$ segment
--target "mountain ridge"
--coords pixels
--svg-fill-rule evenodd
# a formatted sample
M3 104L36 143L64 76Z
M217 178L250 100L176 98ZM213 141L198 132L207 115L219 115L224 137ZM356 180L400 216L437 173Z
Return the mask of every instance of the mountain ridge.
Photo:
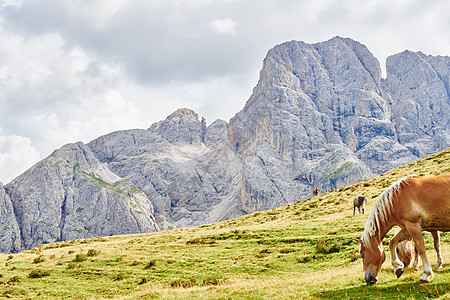
M387 58L387 77L382 79L379 62L362 43L346 38L336 37L328 41L312 44L295 41L287 42L270 49L264 61L259 80L244 108L228 121L216 120L207 127L206 120L190 109L180 109L148 128L119 131L104 135L86 144L80 142L64 146L0 189L1 225L15 220L18 227L0 227L2 252L19 251L47 242L102 235L155 231L206 224L307 199L316 185L323 192L349 185L450 147L450 117L445 112L450 111L449 88L450 57L438 57L405 51Z

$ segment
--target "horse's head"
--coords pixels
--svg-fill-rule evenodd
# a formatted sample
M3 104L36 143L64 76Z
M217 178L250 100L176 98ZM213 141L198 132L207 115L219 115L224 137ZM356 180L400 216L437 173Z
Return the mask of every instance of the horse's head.
M363 274L365 282L369 285L377 283L377 275L386 257L383 249L381 243L370 248L364 246L362 242L359 239L360 243L360 253L363 260Z

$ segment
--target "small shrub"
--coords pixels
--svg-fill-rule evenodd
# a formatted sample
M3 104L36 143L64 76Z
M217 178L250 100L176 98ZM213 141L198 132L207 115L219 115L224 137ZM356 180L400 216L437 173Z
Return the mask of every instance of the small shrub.
M100 252L100 250L90 249L89 249L87 253L87 256L90 257L97 256Z
M283 248L279 250L280 253L285 254L291 253L296 251L296 249L292 248Z
M142 277L140 283L139 281L140 286L142 284L144 284L148 282L148 279L144 277Z
M70 269L74 269L78 268L78 265L72 262L73 263L69 263L67 268Z
M207 277L209 278L204 278L202 282L203 287L204 286L213 285L219 285L221 282L222 281L221 278L213 277Z
M14 276L10 278L9 281L10 283L19 282L20 282L20 277L18 276Z
M152 260L150 261L145 265L144 269L149 269L155 266L156 264L156 260Z
M42 270L33 270L29 273L28 277L31 278L41 278L47 276L49 276L51 272L47 270L48 271Z
M309 262L314 258L308 255L307 256L303 256L298 258L297 261L299 263L305 263Z
M195 278L192 277L188 279L179 279L175 280L170 283L171 287L180 288L178 287L187 288L192 287L196 285L196 281Z
M87 260L87 256L84 254L77 254L73 261L74 262L82 262L86 260Z
M37 257L33 260L33 263L40 263L45 261L44 257L41 255Z
M329 240L319 240L316 245L316 249L318 253L326 254L338 252L340 251L341 247L337 240L333 239Z
M124 279L124 273L119 273L115 276L114 281L119 281Z
M68 254L72 254L76 252L74 250L70 250L69 249Z
M355 252L352 252L349 257L350 261L353 262L359 259L360 257L359 253Z
M13 257L13 255L9 255L7 258L7 260L11 260Z
M193 245L196 244L215 244L216 242L216 240L210 237L198 237L200 238L195 238L187 241L186 243L189 244Z

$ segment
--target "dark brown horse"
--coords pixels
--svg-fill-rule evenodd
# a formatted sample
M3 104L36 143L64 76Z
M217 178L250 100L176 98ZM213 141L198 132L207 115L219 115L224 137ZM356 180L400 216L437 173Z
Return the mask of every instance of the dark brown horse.
M354 208L353 215L355 215L355 211L357 207L358 209L358 210L360 214L364 214L365 206L365 205L367 202L367 198L364 196L360 195L354 199Z
M391 228L396 225L401 229L390 242L391 261L396 274L403 273L403 263L397 258L396 247L400 241L410 238L414 240L418 253L422 259L424 272L420 278L420 282L430 282L434 276L426 254L422 231L450 231L450 174L433 177L421 177L413 175L401 179L390 186L382 193L373 208L366 223L364 232L361 239L360 252L363 262L363 274L366 284L373 284L377 282L377 275L385 259L385 254L381 242Z
M314 196L317 196L318 194L318 189L316 186L314 190L313 189Z

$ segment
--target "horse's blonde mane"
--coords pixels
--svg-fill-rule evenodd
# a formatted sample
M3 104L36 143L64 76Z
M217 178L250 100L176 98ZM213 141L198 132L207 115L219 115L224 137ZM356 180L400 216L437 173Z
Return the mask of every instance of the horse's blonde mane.
M418 175L409 175L397 181L390 186L382 193L377 201L376 201L366 222L364 231L361 239L363 245L367 248L371 248L370 240L380 229L381 224L383 224L388 220L392 213L393 199L394 194L399 191L403 183L407 184L408 178Z

